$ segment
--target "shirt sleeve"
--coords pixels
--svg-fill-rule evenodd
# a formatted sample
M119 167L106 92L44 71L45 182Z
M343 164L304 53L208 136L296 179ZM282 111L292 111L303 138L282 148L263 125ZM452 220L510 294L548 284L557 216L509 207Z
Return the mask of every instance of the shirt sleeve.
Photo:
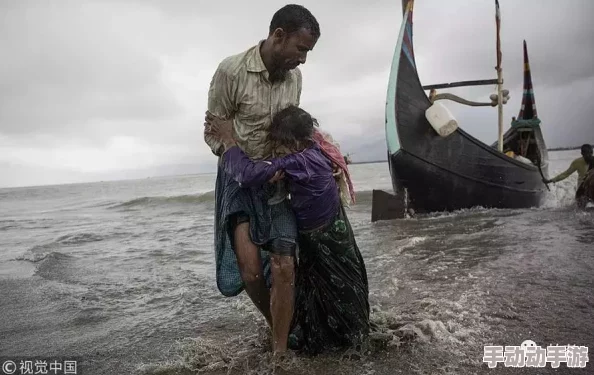
M293 163L294 155L288 155L284 157L267 160L252 161L238 146L233 146L224 152L222 165L225 172L228 174L243 187L249 187L262 185L271 179L276 172L284 168L288 165Z
M218 67L211 81L208 93L208 111L214 115L226 119L232 117L236 111L236 107L234 98L235 86L235 80L227 74L223 61ZM220 156L223 151L223 146L219 139L205 132L204 135L204 139L215 155Z
M577 169L577 162L575 159L570 165L568 169L562 173L552 179L551 178L551 182L557 182L561 181L565 179L575 172Z

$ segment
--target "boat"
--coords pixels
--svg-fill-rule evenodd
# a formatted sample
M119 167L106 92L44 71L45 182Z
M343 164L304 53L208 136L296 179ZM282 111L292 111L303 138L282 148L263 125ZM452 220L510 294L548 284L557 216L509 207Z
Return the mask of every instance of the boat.
M503 134L502 107L509 93L503 87L499 33L499 5L496 1L497 47L497 79L451 83L423 86L417 73L413 43L413 0L402 0L403 19L392 63L387 95L385 118L385 130L388 153L388 163L395 195L390 199L385 191L373 190L372 221L401 217L411 210L418 213L451 211L474 207L515 209L537 207L543 204L546 194L544 179L548 178L548 154L537 114L526 44L524 40L524 89L521 109L517 118L513 118L510 128ZM458 125L446 135L440 134L428 118L427 111L438 102L439 96L435 90L449 87L472 86L496 83L498 92L491 96L492 103L471 102L450 94L441 94L442 98L474 106L497 106L499 110L499 140L491 145L482 142L465 131ZM398 202L387 202L395 197ZM400 212L386 212L388 206L390 210ZM425 90L430 90L429 97Z
M347 153L344 157L345 162L347 165L352 164L352 160L349 153Z

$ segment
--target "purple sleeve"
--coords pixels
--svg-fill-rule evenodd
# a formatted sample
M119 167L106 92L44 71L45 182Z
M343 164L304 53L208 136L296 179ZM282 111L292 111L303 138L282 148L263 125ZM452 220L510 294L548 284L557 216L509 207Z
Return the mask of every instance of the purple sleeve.
M235 146L226 151L223 155L222 165L225 172L233 177L234 180L244 187L258 186L262 185L271 179L277 171L283 169L287 163L293 158L289 157L279 158L263 161L252 161L239 147Z

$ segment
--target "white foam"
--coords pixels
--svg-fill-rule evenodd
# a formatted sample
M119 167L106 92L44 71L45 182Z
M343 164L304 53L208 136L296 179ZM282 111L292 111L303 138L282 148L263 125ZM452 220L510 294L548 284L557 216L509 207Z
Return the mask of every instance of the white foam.
M480 206L474 206L476 207L467 208L451 211L442 211L434 212L430 213L423 217L424 220L431 220L448 218L452 218L461 215L469 213L478 213L494 209L488 209L484 207Z
M286 370L295 370L307 368L307 362L291 353L281 358L273 358L273 353L265 348L270 346L268 330L260 329L258 333L247 336L243 335L232 337L224 342L219 338L213 340L204 338L187 338L177 343L177 359L155 364L143 364L138 367L138 371L142 374L150 375L178 374L183 370L189 370L195 373L207 373L224 370L228 371L239 370L248 375L273 374L279 368Z
M384 268L391 263L399 261L397 256L401 254L404 250L413 248L418 245L423 243L429 238L425 236L414 236L396 241L394 241L394 245L387 247L385 251L381 254L374 257L369 260L373 263L378 264L382 268Z
M555 183L548 184L550 191L547 192L545 203L543 204L542 208L553 208L566 207L571 206L575 204L575 195L577 187L577 175L573 175L568 178L562 181Z

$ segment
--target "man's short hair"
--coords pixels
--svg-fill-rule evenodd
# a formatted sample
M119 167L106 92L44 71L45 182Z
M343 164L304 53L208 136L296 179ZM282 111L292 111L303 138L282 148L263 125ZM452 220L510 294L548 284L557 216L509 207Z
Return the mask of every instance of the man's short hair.
M590 154L590 156L593 152L593 148L592 145L588 144L583 144L581 147L581 151L582 155L586 154Z
M292 4L288 4L278 10L273 16L270 25L269 34L272 34L277 28L281 28L288 34L293 33L303 28L309 31L315 39L319 38L320 34L320 28L316 19L308 9L300 5Z

